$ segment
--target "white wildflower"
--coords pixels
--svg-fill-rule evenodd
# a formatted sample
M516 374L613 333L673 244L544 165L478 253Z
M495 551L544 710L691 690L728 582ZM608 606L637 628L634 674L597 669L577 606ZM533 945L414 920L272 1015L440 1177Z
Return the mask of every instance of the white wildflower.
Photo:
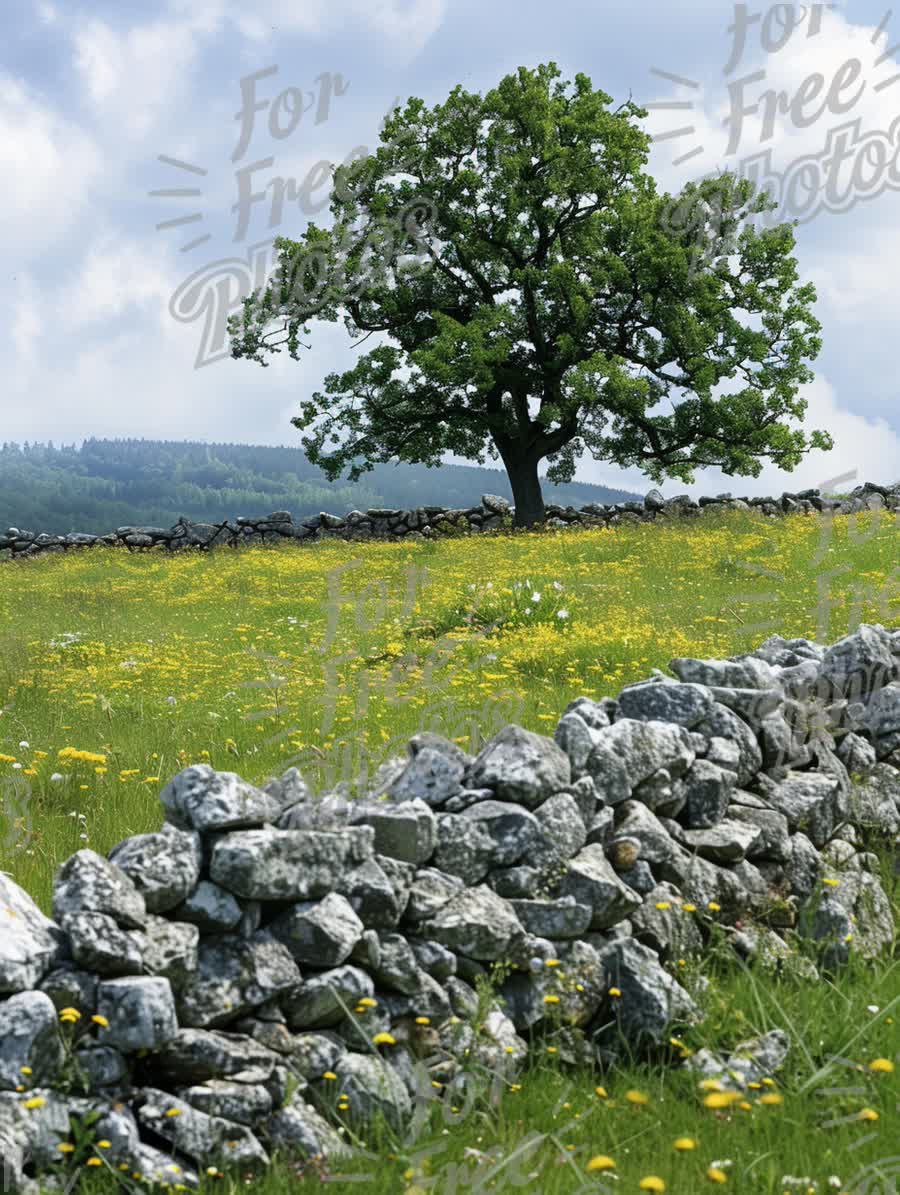
M22 768L22 764L18 762L16 762L12 764L12 768L15 770L19 770Z
M557 617L562 620L568 618L569 614L568 610L562 607L557 613Z
M50 777L50 781L56 783L60 782L64 779L63 775L55 771Z
M541 593L536 591L531 593L531 600L534 604L541 600Z
M19 741L19 748L24 749L28 749L29 745L28 741Z

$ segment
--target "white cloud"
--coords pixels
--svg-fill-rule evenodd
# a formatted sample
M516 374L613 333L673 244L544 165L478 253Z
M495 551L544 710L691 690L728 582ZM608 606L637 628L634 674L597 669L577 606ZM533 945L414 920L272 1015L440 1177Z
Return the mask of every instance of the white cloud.
M102 170L102 154L99 146L90 136L64 117L24 83L7 75L0 75L0 175L10 183L0 190L0 248L5 258L20 261L50 250L67 235L92 199L92 189Z
M420 51L442 24L448 8L447 0L304 0L303 4L292 0L257 0L252 13L248 13L243 0L219 0L218 14L221 19L230 21L243 37L259 41L278 38L286 34L312 36L325 35L349 29L369 29L380 36L383 50L386 46L409 62ZM193 0L174 0L175 11L187 10ZM207 2L207 12L214 6Z
M892 35L889 26L878 34L875 26L850 22L845 15L824 8L821 29L809 38L804 27L797 28L780 52L766 53L760 43L759 23L750 29L744 55L726 77L723 70L732 53L732 36L724 33L718 42L720 53L707 54L712 82L694 86L653 83L651 103L678 100L692 105L688 110L650 110L644 129L655 136L693 127L693 132L672 139L655 142L650 152L654 175L675 194L685 182L723 168L736 171L747 158L770 152L772 172L782 176L798 159L824 153L828 132L858 118L860 137L880 131L886 136L896 117L900 82L876 91L876 85L897 74L892 54L879 63ZM743 115L736 146L728 146L739 109L757 104L757 112ZM780 204L781 219L804 216L797 204ZM765 92L779 93L771 120ZM739 86L739 81L762 69L766 77ZM839 173L843 188L849 184L850 164ZM675 161L699 147L703 150L677 166ZM671 63L669 71L684 76L690 73ZM825 104L835 85L834 108ZM781 183L776 177L773 193L778 200ZM804 104L796 103L799 93L810 97ZM852 58L859 64L841 73ZM732 100L729 86L737 89Z
M116 129L133 137L145 135L176 102L188 86L188 71L198 50L197 33L210 31L204 15L198 22L158 22L133 27L120 34L102 20L93 19L74 32L75 64L86 93L100 119L115 122Z

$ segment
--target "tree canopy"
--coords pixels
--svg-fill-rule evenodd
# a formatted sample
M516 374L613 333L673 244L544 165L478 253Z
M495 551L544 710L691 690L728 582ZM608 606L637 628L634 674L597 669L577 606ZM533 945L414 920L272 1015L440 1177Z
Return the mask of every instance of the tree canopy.
M347 467L352 481L375 464L396 459L437 465L448 452L482 463L499 455L509 475L519 526L544 517L538 467L546 458L551 482L570 481L583 453L620 467L640 467L656 484L668 477L691 483L697 467L716 466L729 474L759 476L764 460L791 471L811 448L831 448L829 434L790 426L807 408L797 389L814 376L806 364L821 348L813 285L799 285L792 224L758 230L743 219L777 206L731 173L689 184L673 199L644 171L651 138L634 122L648 113L630 101L611 112L612 99L578 72L571 95L553 62L509 75L483 97L455 87L446 102L430 110L415 97L386 121L376 153L334 170L331 229L309 225L300 241L278 238L279 265L267 286L248 297L229 324L233 357L260 361L285 345L296 360L311 318L335 322L343 310L346 330L356 341L381 332L392 342L370 350L348 372L330 374L293 420L309 458L333 480ZM698 265L698 247L713 233L712 253ZM722 380L738 379L736 389L713 397Z

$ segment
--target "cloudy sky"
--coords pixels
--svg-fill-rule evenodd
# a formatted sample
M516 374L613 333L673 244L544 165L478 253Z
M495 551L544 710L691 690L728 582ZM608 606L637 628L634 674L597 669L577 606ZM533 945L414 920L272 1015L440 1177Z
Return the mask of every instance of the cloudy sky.
M377 148L382 118L397 103L418 95L432 108L457 84L482 94L517 68L555 60L566 80L583 71L618 104L630 97L643 106L678 101L678 108L652 108L643 126L655 139L647 167L666 191L725 167L748 173L763 167L781 193L779 217L801 219L796 250L802 280L815 282L824 344L806 388L808 426L829 429L837 449L813 454L790 476L768 468L757 480L700 473L693 493L764 493L821 484L844 475L883 482L900 480L900 410L896 362L896 280L900 266L900 19L870 0L763 7L694 0L667 7L656 0L562 0L550 9L542 0L258 0L6 0L0 68L0 245L0 347L4 370L2 439L79 443L88 435L300 445L290 419L330 371L349 368L358 355L341 323L313 323L310 350L297 363L282 353L269 368L227 357L223 318L270 268L275 235L299 236L309 220L330 224L322 167ZM646 490L643 476L585 458L577 477ZM241 145L242 86L261 105ZM241 182L266 200L251 203L243 229L235 208ZM289 183L282 216L271 223L272 179ZM303 112L290 130L291 100L302 94ZM189 196L152 195L172 188L193 191Z

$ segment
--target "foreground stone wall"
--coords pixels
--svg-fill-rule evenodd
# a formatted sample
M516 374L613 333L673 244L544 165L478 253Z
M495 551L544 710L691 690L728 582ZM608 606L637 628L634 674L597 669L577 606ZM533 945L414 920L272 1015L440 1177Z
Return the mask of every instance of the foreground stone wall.
M622 1053L664 1047L672 1032L701 1021L702 971L682 966L722 932L740 956L813 980L857 954L870 960L891 949L894 930L890 904L863 836L869 830L900 846L900 630L865 625L831 647L774 636L748 655L723 660L673 659L674 680L659 673L598 702L582 696L568 705L551 738L508 725L473 757L436 733L420 733L380 769L366 796L349 802L341 791L315 796L295 768L259 787L200 763L178 773L161 792L163 828L122 841L107 857L82 849L61 866L54 882L52 920L0 872L0 1140L8 1191L35 1191L34 1177L65 1159L74 1119L96 1113L92 1157L152 1183L196 1186L202 1170L261 1171L275 1153L339 1158L346 1125L364 1134L379 1116L404 1132L422 1101L443 1095L455 1104L478 1074L512 1080L532 1047L552 1041L563 1061L607 1066ZM791 1042L775 1031L737 1046L728 1058L681 1048L671 1060L738 1092L779 1069ZM500 964L499 1005L477 1017L479 980Z
M236 546L292 540L434 538L450 534L480 533L500 529L516 510L503 497L485 494L479 506L463 509L426 506L407 511L396 509L370 509L365 512L353 511L342 517L324 512L294 524L292 514L282 511L255 519L242 517L216 524L196 523L182 517L172 529L128 525L102 536L75 532L62 536L10 527L0 538L0 559L27 558L48 550L57 552L97 545L124 545L132 551L157 547L172 551L190 547ZM890 488L866 482L845 499L826 498L814 489L775 498L733 498L727 494L696 501L683 494L666 500L654 489L643 500L610 505L590 504L579 509L548 504L546 508L548 526L616 526L629 522L660 520L675 517L694 517L728 509L756 509L769 518L785 513L852 512L879 509L900 512L900 482Z

